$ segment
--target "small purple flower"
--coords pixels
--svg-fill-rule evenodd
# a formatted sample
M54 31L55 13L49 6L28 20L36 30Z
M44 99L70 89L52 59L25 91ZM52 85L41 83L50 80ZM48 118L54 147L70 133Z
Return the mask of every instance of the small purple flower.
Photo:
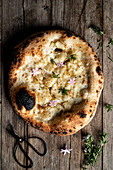
M84 141L88 139L89 139L90 135L86 135L88 136L85 136L82 138L83 140Z
M33 77L40 73L40 70L39 72L37 68L35 69L33 69L33 74L32 72Z
M85 147L84 152L87 152L87 148L86 149Z
M56 102L58 102L53 100L48 102L50 102L49 106L50 104L51 107L56 106Z
M75 82L76 84L75 78L71 79L70 77L68 83L71 83L69 84L74 85Z
M67 145L65 145L65 149L61 149L61 153L64 153L65 156L67 152L68 153L69 153L73 150L71 149L67 149Z
M58 67L62 68L64 66L63 62L59 61L57 64Z

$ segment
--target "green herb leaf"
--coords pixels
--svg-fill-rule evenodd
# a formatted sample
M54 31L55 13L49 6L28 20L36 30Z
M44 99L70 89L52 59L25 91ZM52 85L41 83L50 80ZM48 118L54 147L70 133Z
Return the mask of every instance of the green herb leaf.
M99 43L98 47L96 48L99 49L103 46L103 43Z
M107 19L111 22L113 22L110 17L107 16Z
M109 141L106 141L107 134L103 132L101 135L101 140L97 142L101 143L99 144L94 143L94 137L90 134L88 134L85 138L84 136L85 142L85 150L84 148L85 159L83 168L84 170L86 169L88 165L94 166L94 165L97 161L98 157L99 157L101 152L103 148L103 145Z
M109 56L108 58L113 62L112 57L111 59L111 55L108 50L106 50Z
M96 33L101 36L105 33L98 27L96 26L91 26L88 28L90 28Z
M69 56L65 59L68 60L70 57L72 61L73 59L73 61L76 60L75 55L77 54L73 54Z
M110 45L105 46L109 48L110 48Z
M52 74L53 72L53 77L51 78L58 78L59 74L56 75L53 71Z
M66 93L70 90L64 88L60 88L62 89L59 89L59 93L62 92L62 95L68 95L68 93Z
M107 108L107 112L112 111L113 105L109 104L108 103L105 107L106 110Z
M110 39L109 43L107 43L113 45L113 39Z
M97 42L100 42L102 40L98 39L97 38Z

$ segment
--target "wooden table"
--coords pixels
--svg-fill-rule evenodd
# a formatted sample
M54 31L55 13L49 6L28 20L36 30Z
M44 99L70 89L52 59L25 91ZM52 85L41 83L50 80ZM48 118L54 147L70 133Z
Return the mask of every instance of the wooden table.
M108 138L109 142L106 144L100 157L94 168L89 168L87 169L104 170L113 170L113 112L107 112L105 109L105 103L113 104L113 63L107 57L106 47L108 43L109 39L107 38L113 37L113 22L110 22L107 17L110 17L113 21L113 0L44 0L0 0L0 14L1 18L0 23L1 30L0 39L1 48L0 83L1 92L0 93L0 105L1 109L0 126L1 137L0 142L0 166L2 170L19 170L23 169L14 161L12 154L15 141L6 131L6 127L9 122L12 123L20 136L29 136L36 135L41 137L47 142L48 148L48 152L46 156L42 158L38 156L31 150L25 145L24 146L25 150L28 151L34 162L33 170L77 170L82 169L81 166L84 157L82 149L82 134L91 133L97 139L98 133L103 131L108 133ZM103 69L105 81L104 82L104 89L100 99L97 111L95 116L93 120L83 129L77 133L71 136L63 137L48 134L38 130L25 124L23 120L14 112L11 106L8 98L7 83L7 76L8 68L12 55L13 47L19 42L30 34L37 31L45 29L60 28L69 30L73 31L87 41L97 52L97 39L99 36L92 31L87 28L92 24L98 26L105 31L106 35L102 36L103 47L98 50L98 55L100 59ZM71 154L64 155L60 153L60 148L64 146L64 144L67 144L68 148L73 148ZM18 156L21 161L26 164L28 162L19 151ZM113 47L109 49L111 56L113 53ZM35 141L35 146L40 145Z

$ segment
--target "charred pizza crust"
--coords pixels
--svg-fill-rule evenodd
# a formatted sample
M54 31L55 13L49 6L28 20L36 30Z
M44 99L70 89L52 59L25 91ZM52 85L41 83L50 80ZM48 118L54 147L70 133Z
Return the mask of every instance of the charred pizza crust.
M85 126L91 121L95 114L101 92L103 85L103 75L101 65L98 58L96 54L87 42L83 41L80 37L76 36L71 32L68 32L64 30L56 30L50 31L41 32L31 36L18 45L15 49L15 57L10 69L9 76L9 95L14 109L28 124L46 132L62 136L74 134L79 130ZM65 87L70 90L69 91L68 95L63 96L58 90ZM71 77L75 80L72 86L66 81ZM57 105L51 107L49 102L54 99L55 98ZM55 78L51 77L55 71L58 73L59 77ZM57 65L59 60L63 62L61 67ZM75 58L75 62L70 56L74 54ZM52 94L52 89L55 84L58 84L54 88ZM37 71L36 74L33 75L33 71ZM43 84L39 85L41 81ZM75 72L72 71L75 69Z

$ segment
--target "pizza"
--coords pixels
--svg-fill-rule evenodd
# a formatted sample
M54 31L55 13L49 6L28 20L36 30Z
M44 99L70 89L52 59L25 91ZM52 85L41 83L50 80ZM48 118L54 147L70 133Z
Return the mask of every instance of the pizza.
M54 134L62 136L71 135L75 133L85 126L91 121L95 114L99 99L103 86L103 77L102 68L99 60L96 54L90 45L79 37L74 34L74 33L63 30L51 30L37 33L29 37L19 44L15 49L14 59L11 65L9 73L9 95L13 106L15 111L30 125L40 130Z

